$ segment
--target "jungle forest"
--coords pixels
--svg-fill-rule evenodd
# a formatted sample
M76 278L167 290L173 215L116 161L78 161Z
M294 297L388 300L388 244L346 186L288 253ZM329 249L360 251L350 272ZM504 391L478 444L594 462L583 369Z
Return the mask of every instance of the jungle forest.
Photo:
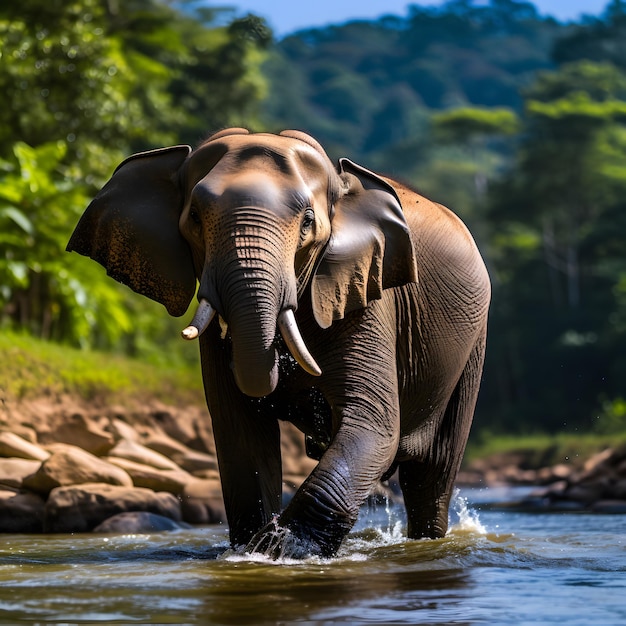
M626 420L626 1L610 0L602 14L566 24L540 14L530 1L496 0L479 5L471 0L451 0L436 8L411 5L406 13L300 31L278 40L263 19L189 0L21 0L0 5L0 180L0 333L24 333L48 342L144 359L165 359L173 368L198 356L179 340L180 320L170 320L164 309L111 280L99 266L65 250L68 238L86 205L126 156L144 150L182 143L196 145L216 129L241 125L256 131L305 130L318 139L333 159L344 157L409 183L422 193L454 210L468 224L488 265L493 287L487 357L476 420L478 430L508 434L572 432L623 433Z

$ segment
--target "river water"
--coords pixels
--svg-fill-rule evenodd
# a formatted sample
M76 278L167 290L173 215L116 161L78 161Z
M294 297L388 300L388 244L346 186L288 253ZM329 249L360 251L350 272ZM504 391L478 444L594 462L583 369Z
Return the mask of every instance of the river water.
M399 508L364 509L355 528L335 559L274 562L235 555L227 549L227 530L219 526L151 535L0 535L0 624L334 624L551 624L620 626L626 624L626 515L595 515L578 513L532 514L481 508L480 504L511 495L485 490L457 494L451 514L452 528L443 540L408 541L403 535L404 523Z

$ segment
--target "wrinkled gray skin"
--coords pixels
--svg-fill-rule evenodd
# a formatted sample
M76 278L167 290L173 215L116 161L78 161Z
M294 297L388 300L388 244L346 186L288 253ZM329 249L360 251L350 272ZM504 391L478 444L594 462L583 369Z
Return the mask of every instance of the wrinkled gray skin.
M317 142L304 133L250 134L241 128L218 132L194 151L184 145L135 155L122 163L82 217L67 248L99 261L113 277L165 306L172 315L183 315L196 292L218 312L200 337L203 380L213 424L231 543L275 556L333 555L357 518L359 508L376 482L398 468L411 538L444 536L451 493L470 429L482 371L490 284L482 259L467 229L453 213L399 184L342 159L336 169ZM290 420L307 435L308 452L320 462L281 514L281 461L278 419ZM291 355L276 329L280 313L294 310L299 332L322 375L311 364L304 370Z

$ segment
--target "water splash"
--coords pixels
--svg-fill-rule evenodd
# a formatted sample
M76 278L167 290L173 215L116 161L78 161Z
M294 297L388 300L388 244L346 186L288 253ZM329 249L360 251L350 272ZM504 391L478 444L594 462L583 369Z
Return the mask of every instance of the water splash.
M403 507L386 498L383 500L363 507L357 523L342 545L337 555L329 559L317 556L307 555L305 547L301 546L294 553L292 544L293 539L287 529L279 527L275 519L272 531L267 532L253 549L247 548L225 551L219 559L232 562L253 562L271 565L289 565L323 563L338 561L349 561L353 562L366 561L380 548L404 548L407 542L405 512ZM456 489L451 500L448 537L473 536L487 537L488 531L479 519L477 511L472 509L466 497L461 496L460 490Z
M451 503L449 517L449 532L463 532L475 534L486 535L487 530L478 517L478 513L469 506L467 498L460 495L460 491L458 488L454 491Z

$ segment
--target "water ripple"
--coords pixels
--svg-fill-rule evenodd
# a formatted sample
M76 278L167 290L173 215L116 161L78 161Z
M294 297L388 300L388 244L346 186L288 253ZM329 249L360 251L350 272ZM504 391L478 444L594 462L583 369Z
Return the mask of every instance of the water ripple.
M150 535L4 535L0 547L0 623L102 623L259 624L335 623L366 624L525 624L614 625L626 623L626 546L626 516L540 515L485 511L478 514L459 495L454 501L449 534L438 540L407 540L402 510L392 507L365 510L335 559L308 558L301 561L274 561L262 556L237 555L228 550L226 528L214 527Z

